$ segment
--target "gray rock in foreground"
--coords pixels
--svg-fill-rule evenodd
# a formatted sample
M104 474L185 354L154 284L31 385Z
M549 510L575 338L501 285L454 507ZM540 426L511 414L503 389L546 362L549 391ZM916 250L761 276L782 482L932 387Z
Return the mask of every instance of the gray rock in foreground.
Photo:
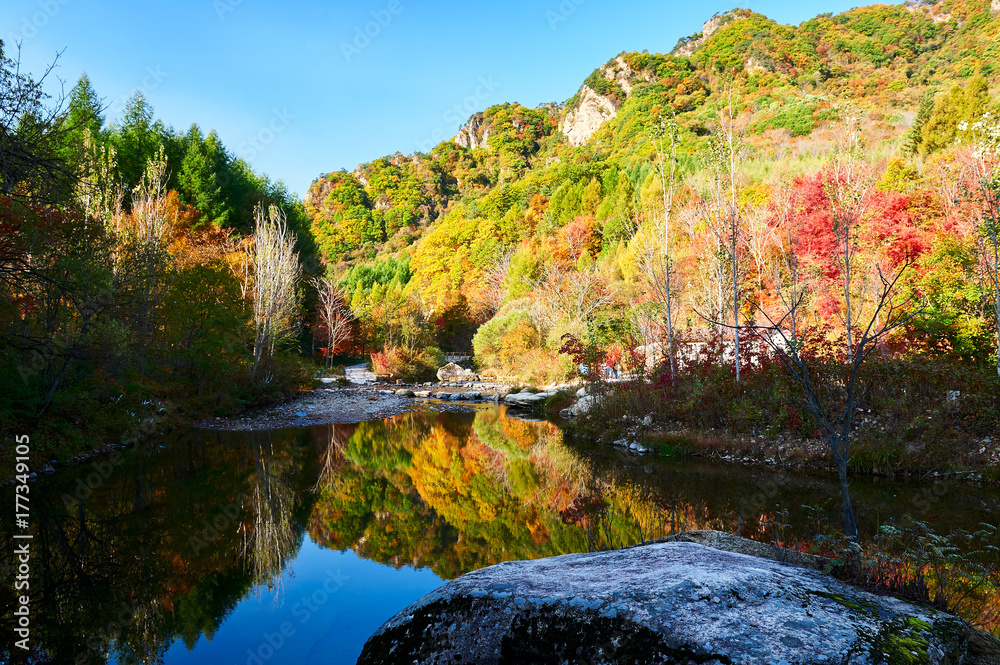
M891 598L877 596L843 584L821 572L687 542L665 542L611 552L566 555L531 561L507 562L469 573L431 592L384 624L367 642L358 663L644 663L722 665L917 664L938 665L967 663L968 628L957 618Z

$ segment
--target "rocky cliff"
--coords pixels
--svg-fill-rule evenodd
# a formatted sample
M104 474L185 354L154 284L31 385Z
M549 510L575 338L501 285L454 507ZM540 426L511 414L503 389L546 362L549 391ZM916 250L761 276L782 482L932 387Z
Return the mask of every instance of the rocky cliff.
M472 115L464 127L459 130L454 140L456 144L469 149L483 148L487 148L490 134L490 126L483 121L483 113L479 112Z
M697 34L680 41L674 49L671 54L676 56L689 57L693 55L697 48L703 44L707 39L723 25L735 19L742 18L743 14L746 10L733 10L728 12L717 14L704 23L701 32Z
M635 72L620 55L607 63L595 73L621 90L623 98L602 95L585 83L577 94L574 104L568 108L560 124L559 128L572 146L579 146L585 143L606 120L614 118L621 103L630 97L636 80L648 81L652 78L647 72Z
M571 146L582 146L605 121L615 116L617 110L610 100L598 94L585 84L580 91L578 105L567 113L560 125L559 129L565 134Z

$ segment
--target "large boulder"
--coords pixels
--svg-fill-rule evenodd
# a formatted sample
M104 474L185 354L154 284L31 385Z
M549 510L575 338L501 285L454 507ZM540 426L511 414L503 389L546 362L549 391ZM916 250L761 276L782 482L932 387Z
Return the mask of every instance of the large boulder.
M540 405L549 397L555 393L549 392L541 392L537 393L525 392L513 393L507 394L504 398L504 403L509 406L519 408L533 408Z
M576 403L562 411L561 414L565 417L575 417L585 415L591 411L598 403L599 400L597 395L584 395L578 399Z
M722 551L692 542L662 542L618 551L565 555L539 560L506 562L469 573L430 593L386 622L367 642L358 663L642 663L723 665L914 664L940 665L968 663L969 630L960 619L903 601L874 595L844 584L817 570L734 552Z
M438 380L442 382L469 381L475 379L475 374L472 370L463 368L455 363L449 362L437 371Z

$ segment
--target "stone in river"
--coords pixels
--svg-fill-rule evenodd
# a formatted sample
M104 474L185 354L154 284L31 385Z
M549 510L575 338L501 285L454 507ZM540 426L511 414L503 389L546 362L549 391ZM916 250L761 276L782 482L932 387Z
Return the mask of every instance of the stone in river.
M689 542L672 541L607 552L571 554L536 560L505 562L469 573L431 592L390 619L367 641L358 665L378 663L636 663L734 665L878 664L887 663L968 664L969 628L957 617L846 585L821 571Z

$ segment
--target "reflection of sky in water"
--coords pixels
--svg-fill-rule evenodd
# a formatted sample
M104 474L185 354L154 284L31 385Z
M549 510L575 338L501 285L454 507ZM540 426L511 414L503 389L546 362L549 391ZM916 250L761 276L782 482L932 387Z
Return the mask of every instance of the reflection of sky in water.
M240 601L209 642L203 635L190 652L180 640L167 649L164 661L168 665L191 664L222 665L321 665L354 664L367 638L396 612L442 584L442 580L428 569L417 570L407 567L396 569L358 558L352 551L338 552L322 549L306 535L300 550L282 575L283 589L274 592L263 588ZM272 651L267 640L269 635L274 644L285 642ZM282 624L291 637L281 638Z

